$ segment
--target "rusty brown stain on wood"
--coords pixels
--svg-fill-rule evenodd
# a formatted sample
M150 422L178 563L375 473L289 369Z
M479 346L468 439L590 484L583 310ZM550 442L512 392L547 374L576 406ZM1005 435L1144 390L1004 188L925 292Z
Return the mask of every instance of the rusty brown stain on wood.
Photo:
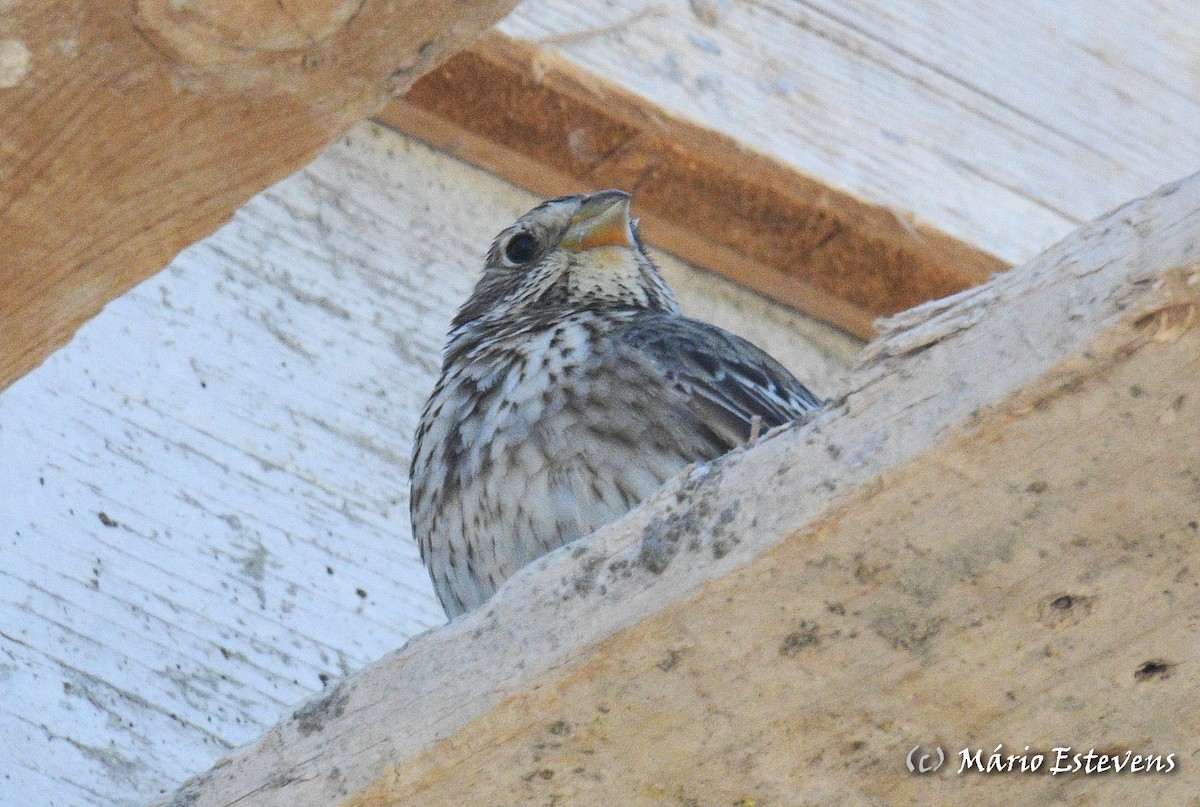
M1192 722L1198 697L1174 671L1195 660L1198 576L1195 564L1197 456L1176 448L1200 414L1200 336L1193 326L1158 341L1148 323L1161 309L1137 316L924 453L885 480L840 502L825 517L752 563L588 650L578 664L526 689L346 800L343 807L529 802L557 804L792 804L800 793L819 804L957 803L965 797L988 805L1132 798L1149 786L1164 799L1185 801L1192 784L1181 776L1050 776L1051 756L1039 774L955 775L963 748L1049 754L1055 746L1174 756L1176 769L1198 753ZM944 746L950 768L939 776L915 777L904 768L905 753L915 744Z
M349 126L367 116L515 5L515 0L481 0L456 4L452 13L433 0L394 4L379 0L324 0L296 15L275 2L183 4L149 0L124 5L90 0L82 3L16 3L0 22L0 37L28 56L23 71L8 71L0 101L0 230L5 235L0 267L0 389L31 369L111 299L164 266L178 251L219 226L251 195L300 167Z
M997 259L945 235L900 221L892 211L860 201L747 150L726 136L669 117L645 100L591 76L582 76L567 63L493 31L479 42L422 78L380 114L379 120L459 155L542 195L554 195L611 186L631 189L649 241L696 264L712 269L862 337L872 335L872 320L977 284L1004 265Z

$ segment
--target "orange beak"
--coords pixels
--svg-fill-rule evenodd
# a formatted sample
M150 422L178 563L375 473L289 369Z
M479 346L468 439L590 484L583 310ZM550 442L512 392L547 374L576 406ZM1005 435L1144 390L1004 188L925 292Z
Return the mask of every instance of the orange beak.
M560 243L564 247L578 251L583 251L605 246L634 247L629 210L631 195L621 190L606 190L587 197L571 221Z

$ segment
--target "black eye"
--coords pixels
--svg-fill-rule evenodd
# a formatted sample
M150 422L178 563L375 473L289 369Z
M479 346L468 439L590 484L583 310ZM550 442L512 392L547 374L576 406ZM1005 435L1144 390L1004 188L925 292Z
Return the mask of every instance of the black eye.
M505 248L505 256L511 263L522 264L532 259L537 250L537 242L529 233L519 232L510 239Z

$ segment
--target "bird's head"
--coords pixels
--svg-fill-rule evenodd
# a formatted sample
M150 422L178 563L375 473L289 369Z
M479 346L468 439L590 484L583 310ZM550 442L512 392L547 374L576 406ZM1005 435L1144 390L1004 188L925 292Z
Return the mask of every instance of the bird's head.
M636 220L629 218L631 195L617 189L552 199L536 207L498 235L488 252L483 275L453 322L456 328L481 320L514 319L532 316L556 318L576 310L634 308L678 312L677 304L640 242Z

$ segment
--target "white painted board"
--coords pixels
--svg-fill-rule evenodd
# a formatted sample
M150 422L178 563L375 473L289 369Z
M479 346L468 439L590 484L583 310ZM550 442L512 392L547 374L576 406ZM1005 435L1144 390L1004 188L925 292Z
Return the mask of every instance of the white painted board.
M444 620L408 532L407 461L419 408L433 383L449 318L470 288L492 236L538 200L492 177L375 125L362 124L308 167L248 203L225 228L181 254L170 267L111 304L66 347L0 395L0 723L0 805L135 805L165 793L285 716L296 702ZM820 393L832 393L858 345L833 331L712 276L663 257L663 269L687 309L744 334L777 355Z
M891 209L904 220L922 222L1015 264L1030 259L1080 224L1200 168L1200 3L1182 0L699 0L526 0L498 25L506 34L538 44L586 72L646 98L671 114L716 131L826 184Z

